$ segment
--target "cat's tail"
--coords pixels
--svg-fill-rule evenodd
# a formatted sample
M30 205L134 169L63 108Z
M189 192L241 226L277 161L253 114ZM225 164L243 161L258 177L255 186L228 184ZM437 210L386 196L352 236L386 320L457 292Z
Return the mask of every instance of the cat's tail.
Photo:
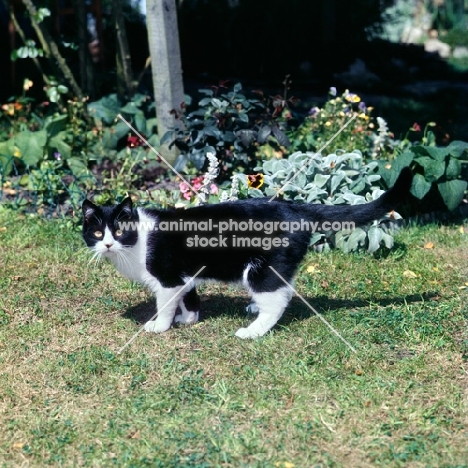
M412 181L412 172L409 167L405 167L401 172L393 187L387 191L376 200L369 203L357 205L323 205L314 204L306 205L307 215L312 217L321 221L343 221L353 222L357 225L362 225L381 218L396 208L408 198Z

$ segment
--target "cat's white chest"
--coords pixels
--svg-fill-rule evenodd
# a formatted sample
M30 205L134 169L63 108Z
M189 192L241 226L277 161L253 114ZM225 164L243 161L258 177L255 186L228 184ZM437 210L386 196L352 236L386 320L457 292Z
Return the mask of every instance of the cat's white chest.
M138 239L136 244L130 248L124 248L124 255L118 256L111 259L116 268L126 277L134 281L146 284L149 275L146 264L147 260L147 251L148 229L145 227L152 221L143 211L139 210L139 219Z

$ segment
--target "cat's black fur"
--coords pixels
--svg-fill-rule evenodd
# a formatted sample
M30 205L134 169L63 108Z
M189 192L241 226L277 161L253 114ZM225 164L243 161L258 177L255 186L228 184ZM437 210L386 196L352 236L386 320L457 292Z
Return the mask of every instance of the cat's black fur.
M155 322L148 322L147 330L157 332L165 331L171 326L178 305L182 312L179 322L192 323L198 319L199 302L193 285L185 286L188 280L204 267L197 279L210 279L228 282L243 282L259 309L259 317L247 328L238 330L237 335L243 338L253 338L264 334L277 322L290 298L292 292L284 283L292 284L295 273L308 248L311 232L303 230L289 232L279 227L270 234L260 231L227 231L221 234L215 228L212 232L203 230L184 232L165 231L158 229L143 232L135 229L124 229L119 233L119 223L127 221L139 222L141 227L143 222L154 221L155 227L164 226L163 222L195 221L199 223L211 220L213 225L226 221L292 222L305 220L323 222L346 221L361 225L382 217L395 208L408 197L412 178L411 170L405 167L393 187L374 202L358 205L340 205L306 204L258 198L183 209L161 210L134 208L129 197L117 206L97 206L86 200L83 204L84 221L83 228L83 237L89 247L110 258L122 273L147 285L155 292L159 309L163 302L168 304ZM222 247L196 247L194 240L196 236L221 241ZM233 247L233 242L239 238L257 239L255 246ZM273 238L278 238L280 245L265 249ZM106 233L106 242L95 236L96 232ZM176 299L171 300L172 295L181 293ZM122 253L111 251L118 247ZM145 259L139 258L143 251ZM143 239L147 249L141 245ZM262 246L257 246L261 242L267 242ZM136 263L130 267L129 262Z

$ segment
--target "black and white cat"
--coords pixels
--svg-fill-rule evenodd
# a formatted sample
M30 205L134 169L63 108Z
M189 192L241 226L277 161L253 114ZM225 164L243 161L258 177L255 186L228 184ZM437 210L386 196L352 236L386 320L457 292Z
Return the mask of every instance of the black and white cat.
M123 275L148 287L156 296L158 313L156 319L145 324L146 331L160 333L169 329L174 321L185 324L194 324L198 321L200 301L195 288L195 282L201 280L214 280L226 282L242 282L249 293L258 311L258 317L246 328L240 328L235 335L241 338L254 338L264 335L278 322L292 296L291 287L296 271L308 248L312 230L325 226L337 226L337 222L352 222L357 226L379 219L395 208L408 197L412 178L410 168L404 168L393 188L376 200L362 205L343 205L303 204L285 201L256 198L183 209L158 210L133 207L131 198L126 198L116 206L98 206L87 200L82 205L84 218L83 229L84 240L97 256L107 257Z

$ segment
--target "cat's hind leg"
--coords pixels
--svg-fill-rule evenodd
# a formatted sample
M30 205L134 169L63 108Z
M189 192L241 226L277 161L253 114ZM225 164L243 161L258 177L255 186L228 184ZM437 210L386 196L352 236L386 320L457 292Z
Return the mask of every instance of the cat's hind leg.
M198 321L199 317L200 303L200 299L197 293L195 288L193 288L184 296L180 300L178 304L181 314L175 316L174 322L182 324L194 324Z
M287 286L283 286L272 292L252 292L252 298L259 311L258 316L248 327L239 329L236 333L237 338L250 339L262 336L270 330L278 321L281 317L291 297L291 289Z

